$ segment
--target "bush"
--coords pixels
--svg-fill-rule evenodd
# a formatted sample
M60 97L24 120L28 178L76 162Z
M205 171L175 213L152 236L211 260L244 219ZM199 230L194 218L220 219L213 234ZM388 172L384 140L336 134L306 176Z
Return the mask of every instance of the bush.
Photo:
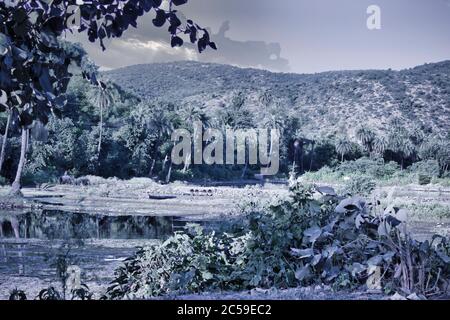
M427 185L431 184L432 180L432 178L430 176L422 174L419 174L418 179L419 186L420 185Z
M4 186L9 184L8 180L6 178L2 176L0 176L0 186Z
M219 235L212 233L204 233L202 227L195 225L188 225L188 233L178 233L164 242L158 242L146 248L140 248L137 253L126 261L124 266L120 267L116 272L116 278L108 289L104 298L109 299L122 299L126 297L136 299L162 295L179 292L199 292L209 288L221 289L233 287L238 288L240 283L235 283L233 274L244 262L241 257L245 247L246 237L233 237L224 233Z
M188 170L184 172L181 170L174 170L172 174L171 180L176 181L189 181L193 179L193 175L191 170Z
M425 160L427 161L422 161L415 163L409 168L409 172L410 172L418 176L418 177L422 176L426 176L430 177L430 179L434 177L439 177L440 173L440 167L438 161L434 160Z
M187 233L179 233L164 242L160 242L141 250L117 270L116 278L105 297L114 299L131 298L143 298L160 295L211 290L244 290L252 288L285 288L318 283L329 284L336 288L349 287L364 284L371 276L371 270L377 269L384 275L380 280L387 293L394 290L409 294L413 292L425 295L435 295L445 292L449 284L450 268L450 244L448 238L434 236L433 241L417 242L406 233L404 224L405 212L392 207L386 209L382 215L372 215L373 209L362 199L357 197L340 200L332 188L319 188L315 191L296 183L291 189L290 199L279 202L262 211L258 210L249 213L244 225L236 226L234 233L205 233L197 227Z
M28 186L32 186L39 185L45 183L54 183L59 179L54 171L50 169L46 171L39 170L33 173L26 169L24 174L22 178L22 181L23 185Z
M381 159L377 160L374 160L366 158L362 158L354 161L345 162L339 165L336 169L336 171L344 175L365 175L370 176L377 179L387 179L393 176L400 168L397 163L393 162L385 163Z
M424 203L422 204L407 204L403 206L409 211L411 215L419 218L426 219L428 222L432 219L439 219L437 220L446 219L450 219L450 206L436 203Z
M352 176L343 189L346 194L357 196L355 195L366 196L370 195L376 188L376 183L368 176Z
M397 178L400 171L400 168L397 163L393 162L385 163L381 160L374 160L366 158L362 158L357 160L344 162L338 165L334 168L325 167L316 172L308 173L302 176L303 181L334 183L343 181L343 178L349 177L351 178L363 176L373 180L381 180L385 181Z

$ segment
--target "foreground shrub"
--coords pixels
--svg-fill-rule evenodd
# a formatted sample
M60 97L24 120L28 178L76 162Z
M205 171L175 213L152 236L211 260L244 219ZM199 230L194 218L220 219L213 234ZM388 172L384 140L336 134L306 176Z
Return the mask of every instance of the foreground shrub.
M178 233L164 242L158 242L146 248L140 248L134 256L126 260L124 265L116 271L116 278L108 289L104 299L137 299L174 293L189 292L198 292L210 289L240 288L239 278L235 277L233 273L239 270L239 266L244 264L242 257L247 237L233 237L225 233L218 235L214 233L205 233L200 226L192 225L186 233Z
M427 297L448 291L450 271L450 244L447 238L436 236L431 241L419 242L411 238L405 228L406 211L393 208L381 209L365 202L361 197L344 198L338 197L333 189L324 187L313 190L296 183L291 189L290 197L271 206L266 210L250 211L244 224L235 228L239 230L235 235L224 233L220 234L206 233L197 228L195 232L179 233L167 240L141 250L117 270L116 278L105 297L114 299L133 298L143 298L161 295L212 290L242 290L259 287L266 288L274 287L285 288L319 283L331 285L336 288L360 286L371 280L376 282L388 293L398 291L406 294L419 293ZM375 273L380 275L378 279L371 279Z

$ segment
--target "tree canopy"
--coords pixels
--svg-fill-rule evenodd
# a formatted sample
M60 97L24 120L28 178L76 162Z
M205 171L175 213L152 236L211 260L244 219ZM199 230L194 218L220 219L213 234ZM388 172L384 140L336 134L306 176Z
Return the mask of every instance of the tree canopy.
M184 25L177 15L176 7L185 4L188 0L169 0L167 9L164 9L163 0L8 0L0 3L0 111L8 110L12 116L13 121L17 121L23 132L23 143L28 143L26 130L37 120L43 124L48 122L50 114L59 115L66 102L64 95L74 71L73 67L83 67L82 75L94 84L102 87L106 85L97 80L95 73L96 69L90 64L82 62L85 57L83 50L77 50L76 47L62 45L60 39L68 32L86 33L90 42L98 42L105 51L104 39L121 37L130 26L137 27L138 18L151 11L155 13L153 23L155 27L168 26L172 47L183 45L182 34L186 35L192 43L197 43L200 53L208 47L216 49L216 45L210 41L209 32L191 20L187 20ZM23 167L25 155L22 151L19 168ZM16 190L21 183L15 180ZM19 169L16 179L21 179Z
M188 0L171 0L167 11L163 9L161 0L31 0L10 0L0 4L0 79L2 108L12 107L17 115L21 126L26 127L36 118L46 124L49 112L58 113L65 101L61 94L65 92L71 76L70 66L74 64L82 65L82 55L77 51L64 50L57 39L67 32L85 32L91 42L99 41L101 48L106 49L102 41L106 38L120 37L130 26L137 27L137 19L145 13L152 11L156 14L153 23L156 27L161 27L168 23L172 46L180 46L184 44L180 34L187 34L191 43L197 43L200 52L209 47L216 48L215 44L211 42L207 31L188 19L183 27L175 7L185 4ZM98 82L90 70L85 70L84 75L94 83Z

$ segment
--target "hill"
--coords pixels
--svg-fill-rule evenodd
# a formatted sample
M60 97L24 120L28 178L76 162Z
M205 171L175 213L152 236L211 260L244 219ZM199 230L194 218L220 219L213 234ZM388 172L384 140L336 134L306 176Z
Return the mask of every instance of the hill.
M114 70L104 73L107 78L144 99L160 99L180 103L193 103L211 110L226 109L233 97L240 92L245 98L245 107L257 117L262 113L275 110L298 117L305 132L331 134L344 131L352 136L355 127L368 124L375 129L383 131L393 117L400 119L406 127L415 124L421 126L425 132L450 132L450 60L438 63L429 64L399 71L385 70L336 71L314 74L299 74L277 73L254 69L246 69L225 65L190 62L185 62L139 65Z

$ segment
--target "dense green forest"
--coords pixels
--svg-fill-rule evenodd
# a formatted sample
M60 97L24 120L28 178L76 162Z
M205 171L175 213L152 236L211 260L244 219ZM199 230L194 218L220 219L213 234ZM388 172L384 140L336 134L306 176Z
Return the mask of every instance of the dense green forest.
M286 177L294 170L299 173L335 166L342 162L366 157L375 161L396 162L399 171L419 162L414 168L428 167L426 172L435 176L446 176L450 165L449 128L440 125L446 114L418 118L411 122L407 115L424 109L435 112L448 110L448 99L444 100L450 89L449 63L425 66L400 73L391 72L395 77L409 80L426 76L433 78L435 82L428 90L438 93L430 101L425 94L417 93L425 105L422 109L410 105L405 112L391 112L394 106L388 99L375 108L385 119L381 122L351 121L346 112L353 112L353 117L364 119L368 106L363 93L357 97L346 89L336 90L354 76L354 91L368 90L365 82L357 79L379 76L380 83L392 78L389 71L339 72L308 76L269 73L265 71L241 69L227 66L198 64L211 72L192 71L192 62L181 63L145 66L139 76L133 67L100 75L107 85L105 89L92 85L79 75L72 78L66 95L67 101L61 117L51 116L45 130L38 121L32 127L23 182L29 185L55 181L66 171L75 176L94 175L127 179L133 177L152 177L162 181L185 180L252 178L260 170L256 165L247 169L242 166L206 166L176 167L170 171L171 133L175 128L185 128L192 131L193 121L202 121L204 126L218 129L279 128L282 134L280 157L281 165L280 176ZM5 151L5 159L2 169L3 183L9 183L13 178L20 151L20 136L17 124L11 123ZM315 113L325 107L325 101L316 99L319 94L323 97L330 96L328 109L320 116ZM3 112L0 129L4 132L8 118ZM335 113L336 102L331 101L331 96L341 104L341 113ZM178 80L187 75L192 86ZM314 122L320 121L322 125L316 128L310 125L310 119ZM215 83L210 78L212 73L216 79ZM335 84L324 87L328 81ZM397 89L409 92L410 88ZM396 89L386 84L391 91ZM244 81L246 77L254 80ZM141 83L145 78L147 84Z

